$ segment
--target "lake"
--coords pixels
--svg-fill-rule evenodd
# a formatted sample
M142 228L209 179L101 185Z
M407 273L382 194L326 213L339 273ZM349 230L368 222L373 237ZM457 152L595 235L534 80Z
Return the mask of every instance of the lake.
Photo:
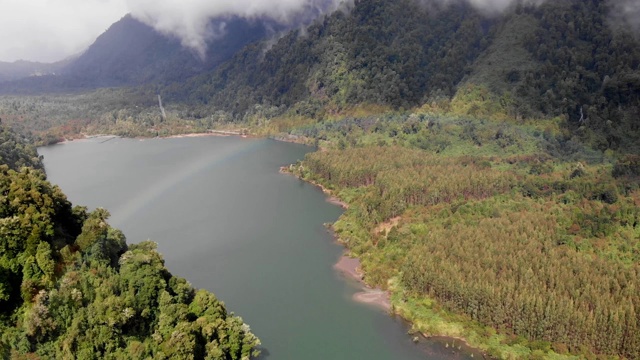
M110 223L124 232L130 244L150 239L156 242L172 274L185 278L196 287L211 290L233 311L242 316L263 343L263 358L276 360L301 359L466 359L468 355L458 353L438 341L412 342L404 322L380 310L352 301L352 295L361 289L358 283L344 278L332 268L344 250L334 240L324 225L338 219L342 209L327 202L321 190L290 176L279 173L279 167L303 158L313 148L263 139L245 139L237 137L196 137L145 140L112 138L97 138L40 148L49 180L60 186L74 204L107 208L112 215Z

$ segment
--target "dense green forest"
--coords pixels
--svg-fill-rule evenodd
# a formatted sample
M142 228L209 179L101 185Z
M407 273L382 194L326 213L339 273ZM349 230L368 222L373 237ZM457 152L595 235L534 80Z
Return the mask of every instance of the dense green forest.
M638 184L640 165L637 156L627 156L615 162L588 148L577 146L559 151L558 139L534 126L529 128L497 122L473 125L459 119L428 119L429 115L415 114L403 124L375 120L367 122L351 121L349 131L324 130L317 136L329 138L335 148L311 154L301 163L289 169L303 178L323 185L349 204L349 208L333 227L337 235L353 254L361 258L367 283L391 290L396 311L414 322L417 330L428 334L462 336L497 358L549 358L569 353L591 358L596 354L633 359L640 357L640 317L637 311L640 301L640 194ZM449 322L463 324L462 329L441 324Z
M185 280L171 275L164 265L164 261L152 241L128 246L122 232L107 225L109 213L102 208L88 213L87 208L71 205L59 188L48 183L34 148L3 128L0 178L0 357L20 359L55 358L108 359L192 359L197 358L220 359L247 359L257 355L259 342L242 319L227 311L224 304L208 291L195 289Z
M431 335L460 336L498 358L539 359L589 358L640 359L640 140L640 40L627 23L613 19L614 0L518 2L500 14L487 14L462 1L358 0L350 7L319 18L311 25L273 40L251 44L213 71L183 81L126 88L102 89L80 95L0 96L1 121L40 144L102 132L126 136L158 136L220 128L248 128L252 134L276 136L315 145L322 149L289 170L305 179L323 184L351 206L334 226L341 241L362 261L366 282L390 290L395 311L412 321L416 330ZM107 215L72 209L71 223L53 229L48 242L55 264L54 285L65 279L67 269L96 269L88 272L110 284L122 308L140 309L125 301L130 268L112 260L151 250L147 244L120 249L115 230L107 230L99 263L91 259L93 252L81 247L85 224ZM163 299L178 308L196 350L208 349L199 320L198 294L182 299L158 258L148 264L160 274L159 300L154 304L153 329L121 323L117 351L145 350L145 356L159 354L168 338L161 318ZM3 343L9 351L62 351L50 344L81 334L71 325L50 315L55 327L37 339L18 326ZM45 284L42 270L31 299L19 294L18 275L13 275L13 307L5 323L21 325L38 302L55 305L64 288ZM38 171L18 171L22 165L40 166L35 152L19 155L8 152L16 141L5 131L2 159L15 168L5 175L44 180ZM162 94L168 116L161 118L156 95ZM108 297L92 293L83 306ZM38 243L31 247L32 264L37 264ZM217 322L236 330L240 321Z

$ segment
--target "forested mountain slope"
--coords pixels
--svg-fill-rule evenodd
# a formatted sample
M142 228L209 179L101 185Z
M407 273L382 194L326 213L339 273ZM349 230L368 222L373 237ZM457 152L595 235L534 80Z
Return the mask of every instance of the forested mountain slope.
M144 26L127 17L113 26L78 63L79 78L64 77L50 84L51 89L67 89L85 80L104 84L153 82L133 89L96 92L90 99L99 110L81 121L108 132L113 125L127 123L125 134L144 134L144 129L163 121L154 107L156 92L162 95L168 110L176 119L194 121L204 128L230 122L238 124L264 123L282 116L304 118L303 123L320 122L331 116L339 116L350 108L376 106L396 111L431 106L439 111L480 118L518 121L558 117L569 134L602 150L639 153L637 120L640 100L640 38L621 22L612 20L616 2L612 0L588 0L546 1L536 6L525 0L499 13L487 14L464 1L410 0L357 0L353 5L320 17L308 27L291 31L281 38L251 44L235 52L243 42L224 38L219 41L232 43L223 54L232 58L209 72L189 78L203 69L187 50L174 51L178 43L150 41L158 36L149 29L136 31L145 51L134 51L137 47L125 47L129 52L110 54L104 50L117 45L115 33ZM57 114L59 99L53 99L54 115L48 116L46 99L37 98L46 105L35 110L5 108L11 117L52 117L54 126L64 125L64 121L79 120L73 108ZM238 26L261 33L261 25L237 20ZM216 46L211 46L206 62L217 62ZM79 97L78 107L86 108L86 97ZM291 126L278 126L278 130L291 130ZM248 31L246 41L257 32Z
M207 358L216 359L244 359L257 354L258 340L240 318L227 312L223 303L207 291L193 289L185 280L172 276L164 266L164 262L152 241L128 246L123 234L107 224L108 212L102 208L88 213L86 208L71 205L59 188L48 183L43 172L27 165L34 164L42 168L33 148L25 144L3 128L2 139L17 145L8 153L3 147L0 177L0 357L17 359L54 358L111 359L142 359L146 358L169 359ZM35 159L30 162L16 159Z
M204 58L200 58L194 51L183 47L178 39L159 33L151 27L128 15L112 26L95 41L81 56L66 67L64 72L73 78L90 82L93 87L139 84L154 82L168 82L184 80L196 74L212 69L230 58L247 44L262 39L280 28L275 24L265 20L249 20L232 17L211 20L209 27L216 29L224 29L222 33L210 40Z
M239 113L247 112L253 104L285 105L290 106L299 101L334 102L341 105L360 103L379 103L407 107L419 104L430 94L454 95L456 85L463 77L466 70L488 44L492 21L484 18L471 7L462 3L443 7L435 13L412 0L391 1L377 0L356 1L354 8L347 12L339 11L316 22L303 32L294 30L267 51L260 45L250 46L217 71L187 83L180 94L196 103L207 103Z
M624 149L637 152L638 127L636 122L640 101L640 43L636 35L612 24L611 13L614 1L603 0L546 2L538 6L522 4L509 8L502 14L489 16L460 1L444 6L435 1L412 1L358 0L350 12L338 12L320 19L303 32L293 31L269 48L255 44L248 47L214 72L161 90L173 101L184 101L201 110L192 110L195 118L223 109L239 121L254 113L267 114L295 107L297 114L321 119L327 112L358 104L381 104L404 109L443 100L461 98L465 102L481 100L481 106L466 109L468 115L490 116L497 111L516 119L561 116L566 118L566 127L601 149ZM480 87L489 91L482 99L468 98L469 87Z

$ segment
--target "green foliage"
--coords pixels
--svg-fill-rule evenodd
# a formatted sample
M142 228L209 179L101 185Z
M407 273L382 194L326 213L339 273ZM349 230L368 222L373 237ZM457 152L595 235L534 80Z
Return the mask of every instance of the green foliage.
M634 155L627 155L617 161L613 168L612 175L617 178L622 177L627 177L636 178L640 177L640 156Z
M393 1L367 0L356 1L353 9L347 13L340 11L318 20L302 33L295 31L289 33L266 51L261 46L253 45L236 55L233 60L210 75L203 75L169 92L170 96L186 98L195 105L212 104L241 117L255 104L292 106L303 99L309 106L316 100L341 106L360 103L387 104L397 108L417 105L427 94L434 93L453 94L455 87L474 60L486 46L488 21L471 7L460 4L431 10L411 0Z
M90 134L107 133L125 136L158 136L201 131L217 127L249 126L258 134L270 134L287 132L349 116L354 108L381 108L400 110L418 107L456 116L523 123L527 121L541 123L547 119L561 119L562 132L547 140L560 157L585 143L601 151L610 149L625 153L639 153L637 114L640 108L638 93L640 55L637 37L612 24L609 18L613 1L548 1L538 6L523 4L508 9L499 15L488 16L463 2L416 1L356 0L352 8L323 16L304 29L292 31L277 39L251 44L236 53L234 57L211 72L187 79L176 76L176 83L150 84L134 88L102 89L87 94L0 98L0 114L5 122L25 133L34 132L41 144ZM414 141L422 148L442 152L457 145L449 139L429 139L422 135ZM168 112L167 120L162 118L157 107L156 93L161 93ZM500 146L508 147L517 141L517 134L505 133ZM470 139L482 141L470 128ZM343 139L345 145L356 139Z
M583 128L584 136L601 149L623 149L629 152L637 152L637 140L638 135L637 116L640 103L638 66L640 62L640 52L636 38L622 29L613 28L608 17L612 1L571 1L567 2L547 2L538 8L528 8L528 12L533 15L539 24L535 32L529 33L524 43L526 48L540 65L525 72L515 92L544 113L550 115L565 115L569 119L567 126L571 129Z
M639 319L635 309L640 305L638 267L640 259L638 191L627 178L617 181L610 175L608 166L565 163L546 155L482 156L444 156L409 148L389 146L372 146L323 151L311 154L295 169L300 175L351 196L348 209L334 227L339 237L362 261L367 281L378 286L388 286L403 299L432 299L449 311L466 316L443 315L474 329L478 323L498 329L501 336L520 336L522 342L495 344L495 335L473 342L500 358L555 357L553 350L588 355L592 352L630 358L640 357L637 335ZM441 324L442 317L433 318L434 306L424 310L407 310L416 304L400 302L396 304L404 315L422 325L421 332L478 338L482 332L454 331ZM462 132L468 142L477 142L487 125L478 125ZM411 124L397 124L403 133L413 133Z
M153 242L145 242L127 247L123 233L107 225L108 212L100 208L88 214L85 208L71 206L60 189L49 184L41 171L26 167L16 171L0 164L0 356L4 358L62 358L107 359L135 358L180 359L208 358L215 359L246 359L257 356L259 341L239 317L227 313L224 305L212 294L203 290L196 291L185 280L172 276L164 266L164 261ZM20 152L28 146L15 146L13 151ZM17 154L12 158L24 158L25 154Z
M2 125L0 125L0 164L6 165L11 169L18 170L22 167L30 167L36 169L44 169L41 160L33 146L28 145L26 141L14 132Z

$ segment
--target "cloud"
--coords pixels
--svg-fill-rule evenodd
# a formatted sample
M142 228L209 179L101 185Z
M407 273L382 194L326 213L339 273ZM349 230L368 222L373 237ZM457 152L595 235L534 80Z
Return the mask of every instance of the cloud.
M126 0L0 0L0 32L2 40L0 42L0 61L12 61L20 59L48 62L56 61L81 51L93 42L97 36L106 30L109 26L127 13Z
M208 40L214 37L224 35L224 29L211 28L209 21L213 18L236 16L249 19L264 18L270 19L284 25L291 25L302 17L312 14L318 14L336 9L340 2L339 0L236 0L232 1L214 0L127 0L128 7L135 18L153 27L161 33L178 37L184 46L194 49L201 57L205 54Z
M512 6L518 3L539 5L547 0L419 0L423 3L427 4L431 4L436 3L442 5L442 4L447 5L454 3L466 2L485 14L498 14L503 12Z
M616 1L612 1L611 13L610 14L611 24L616 28L626 29L636 34L640 34L640 1L636 0L618 0Z

